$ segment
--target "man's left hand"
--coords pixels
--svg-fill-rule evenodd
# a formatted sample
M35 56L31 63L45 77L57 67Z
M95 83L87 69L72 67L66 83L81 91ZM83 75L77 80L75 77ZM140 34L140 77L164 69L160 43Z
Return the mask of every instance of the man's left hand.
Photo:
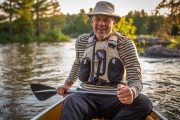
M121 103L125 104L129 104L133 103L134 95L134 91L133 93L132 89L127 86L120 84L118 86L117 96L121 102Z

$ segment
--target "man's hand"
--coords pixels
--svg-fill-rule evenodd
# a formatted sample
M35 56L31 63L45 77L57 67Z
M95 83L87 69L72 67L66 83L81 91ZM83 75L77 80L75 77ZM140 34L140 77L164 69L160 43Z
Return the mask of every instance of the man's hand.
M120 84L118 86L117 96L121 102L121 103L125 104L129 104L133 103L134 96L134 92L131 90L132 89L127 86Z
M64 85L58 87L57 90L57 94L65 96L67 95L66 92L66 90L69 90L71 88L72 84L71 82L67 81L64 83Z

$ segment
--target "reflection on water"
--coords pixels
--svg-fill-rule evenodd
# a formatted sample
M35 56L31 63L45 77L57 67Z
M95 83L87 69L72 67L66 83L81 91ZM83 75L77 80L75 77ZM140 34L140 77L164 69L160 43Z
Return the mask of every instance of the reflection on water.
M74 40L70 42L56 43L41 43L37 44L35 43L23 45L17 44L0 45L0 119L7 120L21 120L29 119L36 115L40 112L56 102L63 97L56 95L49 99L45 101L38 101L33 95L29 85L32 83L36 83L45 84L54 87L56 87L62 84L68 75L72 65L75 57ZM143 93L149 96L152 101L155 108L165 116L170 119L174 120L179 118L180 116L180 59L162 59L140 58L140 62L142 66L143 80L144 88ZM79 82L78 81L74 84L77 86Z

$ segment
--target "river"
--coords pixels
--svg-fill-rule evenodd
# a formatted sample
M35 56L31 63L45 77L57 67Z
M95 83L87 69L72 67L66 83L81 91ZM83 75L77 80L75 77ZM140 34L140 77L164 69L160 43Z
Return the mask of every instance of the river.
M45 101L38 101L32 92L30 88L30 84L35 83L44 84L49 86L56 87L63 84L69 73L75 57L75 51L74 47L75 39L70 42L52 43L33 43L24 45L16 43L14 44L0 44L0 120L28 120L36 115L53 104L62 99L62 96L56 95L50 98ZM142 73L143 89L142 93L146 94L151 100L154 106L154 108L170 120L178 120L180 117L180 59L166 58L155 59L153 58L145 58L141 57L139 58L142 69ZM79 80L74 84L75 88L79 84Z

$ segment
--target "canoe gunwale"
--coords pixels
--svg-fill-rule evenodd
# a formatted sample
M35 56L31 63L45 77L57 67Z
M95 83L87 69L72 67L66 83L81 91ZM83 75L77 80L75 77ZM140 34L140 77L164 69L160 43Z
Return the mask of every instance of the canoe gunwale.
M160 120L169 120L166 118L161 114L153 108L152 111L152 112L158 116Z
M37 120L42 116L47 113L58 105L63 102L66 97L64 97L64 98L54 104L48 108L44 110L37 115L30 120Z

